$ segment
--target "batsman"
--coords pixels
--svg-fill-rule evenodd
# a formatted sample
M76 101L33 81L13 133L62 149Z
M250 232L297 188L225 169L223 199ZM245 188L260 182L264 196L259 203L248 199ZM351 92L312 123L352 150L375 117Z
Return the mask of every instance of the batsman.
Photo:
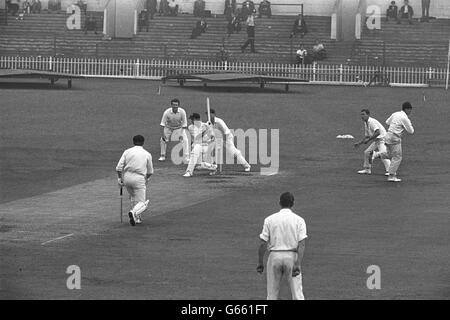
M251 172L251 167L242 154L240 150L235 147L234 140L234 136L233 134L224 121L220 118L216 116L216 111L213 109L208 107L208 111L207 110L209 120L208 121L212 126L217 136L225 137L225 142L226 150L234 157L236 157L238 163L244 167L245 172ZM221 139L218 139L214 142L217 144L223 143ZM209 107L209 98L208 100L208 105ZM215 147L217 150L217 146Z
M128 214L132 226L142 223L142 219L141 215L147 208L149 200L146 200L146 187L150 177L153 173L152 155L143 148L144 142L144 137L141 135L137 135L133 137L134 147L125 150L120 159L116 167L116 169L118 176L118 183L120 187L125 186L129 195L131 203L130 210Z

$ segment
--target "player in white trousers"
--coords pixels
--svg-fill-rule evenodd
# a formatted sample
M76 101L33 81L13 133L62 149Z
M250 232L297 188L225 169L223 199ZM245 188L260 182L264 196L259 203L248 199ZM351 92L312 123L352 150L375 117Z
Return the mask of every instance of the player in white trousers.
M412 113L412 106L410 102L405 102L402 106L402 111L394 112L386 121L386 123L389 127L384 139L386 144L387 150L384 152L374 154L374 157L380 157L383 159L390 159L391 163L389 169L389 173L388 182L402 182L397 176L398 169L402 160L402 137L405 131L410 134L414 134L414 129L408 116Z
M165 110L160 123L161 129L160 147L161 151L159 161L165 161L166 157L167 143L173 139L177 142L177 137L183 144L184 161L187 162L189 161L189 144L187 134L186 132L187 128L187 118L186 113L184 109L180 107L180 101L177 99L171 99L171 107Z
M355 148L362 144L366 144L370 143L369 147L364 151L364 159L363 170L358 171L359 174L366 174L370 175L372 167L373 157L374 152L377 151L381 153L386 152L386 147L383 139L386 134L386 130L380 122L370 116L370 111L367 109L363 109L361 112L361 118L364 124L365 136L361 141L354 144ZM382 159L385 169L385 175L389 175L388 171L390 164L390 159Z
M190 133L192 141L192 148L188 165L186 172L183 176L186 177L192 177L195 169L200 170L207 170L213 172L215 172L217 168L217 165L210 163L211 157L210 146L210 142L214 140L214 133L212 127L205 123L201 122L201 116L197 113L193 113L190 117L192 124L187 128Z
M264 225L260 237L260 244L258 252L258 259L257 272L261 274L264 270L263 258L267 249L269 253L266 270L267 276L267 300L277 300L279 295L280 287L283 278L286 277L290 288L293 300L304 300L302 281L301 265L305 248L305 240L307 237L305 220L290 210L294 204L294 198L291 193L285 192L280 197L280 201L281 211L271 215L264 220Z
M237 149L234 144L234 137L230 130L224 121L220 117L216 117L216 113L214 109L210 109L211 122L215 130L219 130L223 137L225 135L225 146L227 151L237 158L237 162L243 166L245 172L250 172L251 168L250 164L246 160L243 156L240 150ZM216 139L216 143L219 143L220 141Z
M118 182L120 186L125 186L129 195L131 203L131 209L128 214L132 226L142 223L142 219L141 215L147 208L149 200L146 200L146 186L153 171L152 157L150 153L143 148L144 138L142 135L137 135L133 137L134 147L125 150L120 159L116 167L116 169L118 176Z

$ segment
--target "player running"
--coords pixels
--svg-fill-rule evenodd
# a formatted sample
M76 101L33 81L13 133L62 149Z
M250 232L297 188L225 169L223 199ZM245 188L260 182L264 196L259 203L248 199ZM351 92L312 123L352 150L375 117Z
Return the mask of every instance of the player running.
M142 219L141 215L147 208L149 200L146 200L146 186L153 171L152 157L150 153L143 148L144 138L142 135L137 135L133 137L134 147L125 150L120 159L116 167L116 169L118 176L118 182L119 186L125 186L129 194L132 208L129 213L130 224L133 225L142 223Z
M241 152L241 151L236 148L234 144L234 137L230 130L226 124L221 118L217 117L214 109L210 109L211 122L215 130L219 130L223 137L224 135L226 140L225 146L226 144L226 150L228 150L231 154L237 158L237 162L243 166L245 172L250 172L251 168L250 164L246 161ZM220 142L215 141L219 144Z
M183 177L192 177L195 169L202 170L200 169L208 170L212 172L215 172L218 166L207 161L210 160L210 153L208 152L210 149L210 142L214 141L214 133L211 126L201 121L201 117L198 113L194 113L188 118L193 122L188 128L192 141L192 149L187 169Z
M364 152L364 159L363 170L358 171L358 174L366 174L370 175L372 166L373 159L372 157L375 151L377 151L381 153L386 152L386 147L383 139L386 134L386 130L380 122L370 116L370 111L367 109L363 109L361 112L361 118L364 124L365 136L361 141L354 144L355 148L359 147L362 144L366 144L371 143L368 148ZM382 159L386 171L385 175L389 175L388 171L390 164L390 160L386 159Z
M159 161L165 161L166 155L167 144L171 139L173 134L174 135L178 136L181 141L182 139L184 158L185 162L189 162L189 145L187 135L185 130L187 129L187 118L185 110L179 106L181 102L177 99L171 99L171 107L165 110L162 117L160 125L161 127L161 132L160 145L161 151Z

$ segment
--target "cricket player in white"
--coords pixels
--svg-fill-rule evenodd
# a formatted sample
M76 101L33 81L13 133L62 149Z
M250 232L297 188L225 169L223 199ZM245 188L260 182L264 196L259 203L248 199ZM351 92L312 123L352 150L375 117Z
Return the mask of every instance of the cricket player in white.
M389 169L389 174L388 181L393 182L398 182L402 181L397 176L398 169L402 160L402 137L405 131L410 134L414 134L414 129L408 116L412 113L412 106L410 102L405 102L402 106L402 111L394 112L386 121L386 123L389 127L384 139L386 144L387 149L386 152L375 153L373 157L380 157L383 159L391 159L391 163Z
M131 209L129 213L130 224L133 226L142 222L141 214L146 210L149 202L146 198L146 185L150 177L153 173L152 155L143 148L144 141L144 137L140 135L133 136L134 147L125 150L120 159L116 167L116 169L118 176L118 184L126 187L131 201Z
M167 144L171 139L173 135L175 139L181 140L183 144L183 150L185 163L189 161L189 144L186 132L187 128L187 118L185 110L179 106L181 102L177 99L171 99L171 107L165 110L162 117L160 125L161 127L161 132L160 145L161 151L159 161L165 161L166 157Z
M371 143L368 148L364 151L364 159L363 170L358 171L358 174L371 174L372 162L373 161L372 157L375 151L382 153L386 152L386 147L383 139L386 133L386 131L382 124L378 121L370 116L370 111L367 109L362 109L361 112L361 117L364 123L365 137L361 141L354 144L355 147L365 144ZM390 164L390 160L386 159L382 159L386 171L385 175L389 175L388 171Z
M294 198L291 193L287 192L280 195L280 201L281 211L271 215L264 220L264 224L262 232L259 237L261 241L258 252L258 256L259 260L257 268L257 273L262 273L264 269L263 261L266 250L270 251L267 263L267 300L274 300L278 299L282 278L286 277L290 288L293 300L304 300L302 281L301 265L305 248L305 240L307 237L305 220L290 210L294 204Z
M197 113L193 113L190 117L192 124L187 128L190 133L192 141L192 149L186 173L182 176L189 177L193 176L194 169L201 169L208 170L212 172L216 171L218 165L212 164L208 161L211 160L209 149L210 150L209 146L210 142L214 140L214 133L212 127L205 123L201 122L201 116Z
M226 150L238 159L236 161L244 167L245 172L250 172L251 168L250 164L246 161L241 152L241 151L236 148L234 144L234 137L230 130L224 121L220 118L216 117L214 109L210 109L211 122L215 130L219 130L222 136L225 136L225 142ZM218 138L215 143L222 143Z

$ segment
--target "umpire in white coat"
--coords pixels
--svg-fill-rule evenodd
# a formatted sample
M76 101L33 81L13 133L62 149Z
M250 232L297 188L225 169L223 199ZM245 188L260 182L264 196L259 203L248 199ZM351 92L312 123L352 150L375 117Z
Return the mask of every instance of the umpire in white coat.
M294 204L294 198L291 193L287 192L280 195L280 202L281 210L265 219L263 229L260 235L261 242L258 250L259 260L257 268L257 273L262 273L264 269L263 261L266 250L268 250L269 254L266 271L267 275L267 300L277 300L279 293L282 280L285 276L290 287L293 300L304 300L302 281L301 265L305 248L305 240L307 237L305 220L290 210Z

